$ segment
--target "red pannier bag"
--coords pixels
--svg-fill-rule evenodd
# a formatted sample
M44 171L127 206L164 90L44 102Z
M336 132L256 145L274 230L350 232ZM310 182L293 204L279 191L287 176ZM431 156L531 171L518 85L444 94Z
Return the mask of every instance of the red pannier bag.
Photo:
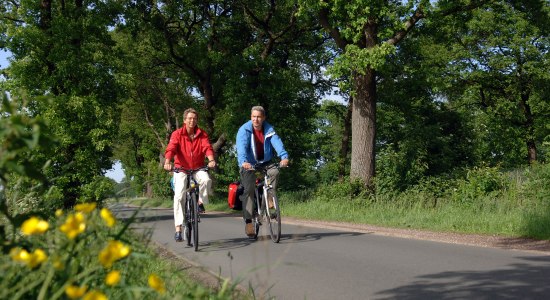
M242 210L242 203L240 199L240 195L242 194L244 189L240 184L240 182L236 181L238 182L233 182L229 184L228 191L228 207L234 210Z

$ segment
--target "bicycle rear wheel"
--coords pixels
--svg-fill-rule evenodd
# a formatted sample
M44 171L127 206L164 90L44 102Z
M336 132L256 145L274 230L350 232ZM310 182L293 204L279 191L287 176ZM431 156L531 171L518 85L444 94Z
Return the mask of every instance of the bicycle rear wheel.
M280 241L281 233L281 220L280 207L276 196L272 196L273 202L273 208L270 209L268 205L270 205L266 199L266 211L265 209L266 218L269 224L269 229L271 238L273 242L277 243Z
M192 219L193 235L192 233L193 238L194 250L198 252L199 238L199 234L198 225L199 221L198 202L197 196L196 192L191 194Z

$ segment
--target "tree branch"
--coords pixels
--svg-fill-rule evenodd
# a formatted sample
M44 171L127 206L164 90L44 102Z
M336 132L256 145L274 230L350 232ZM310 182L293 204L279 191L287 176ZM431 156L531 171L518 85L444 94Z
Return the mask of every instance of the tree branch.
M421 19L425 18L425 14L421 8L418 8L405 24L404 29L397 31L395 35L386 42L391 45L395 45L405 38L405 37L408 33Z
M319 18L319 21L321 25L329 34L334 40L336 44L340 49L345 50L346 47L348 43L341 35L340 31L336 28L332 27L332 26L329 21L329 12L328 8L324 7L319 10L318 14Z

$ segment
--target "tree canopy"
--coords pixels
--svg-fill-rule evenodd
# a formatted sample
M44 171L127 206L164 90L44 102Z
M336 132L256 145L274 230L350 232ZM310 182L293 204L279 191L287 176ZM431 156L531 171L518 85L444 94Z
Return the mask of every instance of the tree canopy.
M296 171L284 172L282 188L296 189L347 178L360 181L364 189L375 192L375 186L402 190L428 176L438 176L457 169L483 165L513 167L547 160L550 140L549 115L549 4L545 0L429 1L238 1L48 1L0 0L0 47L12 53L10 66L2 70L5 78L0 84L8 93L6 101L19 112L45 122L55 138L54 152L37 148L35 157L52 162L44 170L64 207L103 196L103 175L115 160L121 161L129 184L148 197L168 195L167 175L160 166L169 135L182 124L182 111L191 106L199 111L199 125L208 132L220 164L214 176L221 185L239 178L233 145L238 127L249 119L252 105L265 106L268 119L282 137ZM336 89L342 101L322 101Z

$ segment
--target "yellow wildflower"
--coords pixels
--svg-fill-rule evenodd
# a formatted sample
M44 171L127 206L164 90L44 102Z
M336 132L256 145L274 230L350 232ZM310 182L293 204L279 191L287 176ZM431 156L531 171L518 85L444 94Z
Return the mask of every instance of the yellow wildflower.
M45 261L46 261L48 257L45 252L41 249L36 249L30 256L29 260L27 261L27 265L31 268L33 268L41 264Z
M156 275L155 274L151 274L148 279L149 286L161 294L164 294L166 290L165 289L164 283L162 279Z
M82 213L78 212L79 213L72 214L67 217L67 219L64 224L60 226L60 231L64 232L67 236L68 238L73 239L79 234L83 232L84 231L86 227L84 215Z
M21 262L26 262L29 258L30 255L27 250L17 247L16 248L12 248L10 251L10 256L14 261Z
M55 212L55 216L57 217L61 217L63 214L63 210L61 209L57 209Z
M119 241L110 241L108 245L99 253L99 260L102 265L106 268L111 267L114 262L127 256L130 252L130 248Z
M83 203L75 205L74 209L77 211L81 212L88 213L92 212L96 207L98 205L94 202L90 202L92 203Z
M100 214L103 219L106 223L108 227L113 227L116 221L112 214L110 210L106 208L102 208L100 212Z
M73 285L70 285L65 288L65 294L71 299L77 299L81 297L85 294L87 290L87 286L83 286L81 287Z
M19 262L25 263L28 267L33 268L41 264L46 261L48 257L45 252L41 249L37 249L31 253L24 249L18 248L12 248L10 251L10 255L13 260Z
M95 290L88 292L85 296L84 294L83 300L107 300L108 298L106 295L99 291Z
M120 271L116 270L113 270L107 274L105 279L105 283L110 286L114 286L114 285L118 284L121 278Z
M48 230L49 226L48 222L41 219L33 216L25 221L22 225L21 228L22 233L26 235L41 234Z

